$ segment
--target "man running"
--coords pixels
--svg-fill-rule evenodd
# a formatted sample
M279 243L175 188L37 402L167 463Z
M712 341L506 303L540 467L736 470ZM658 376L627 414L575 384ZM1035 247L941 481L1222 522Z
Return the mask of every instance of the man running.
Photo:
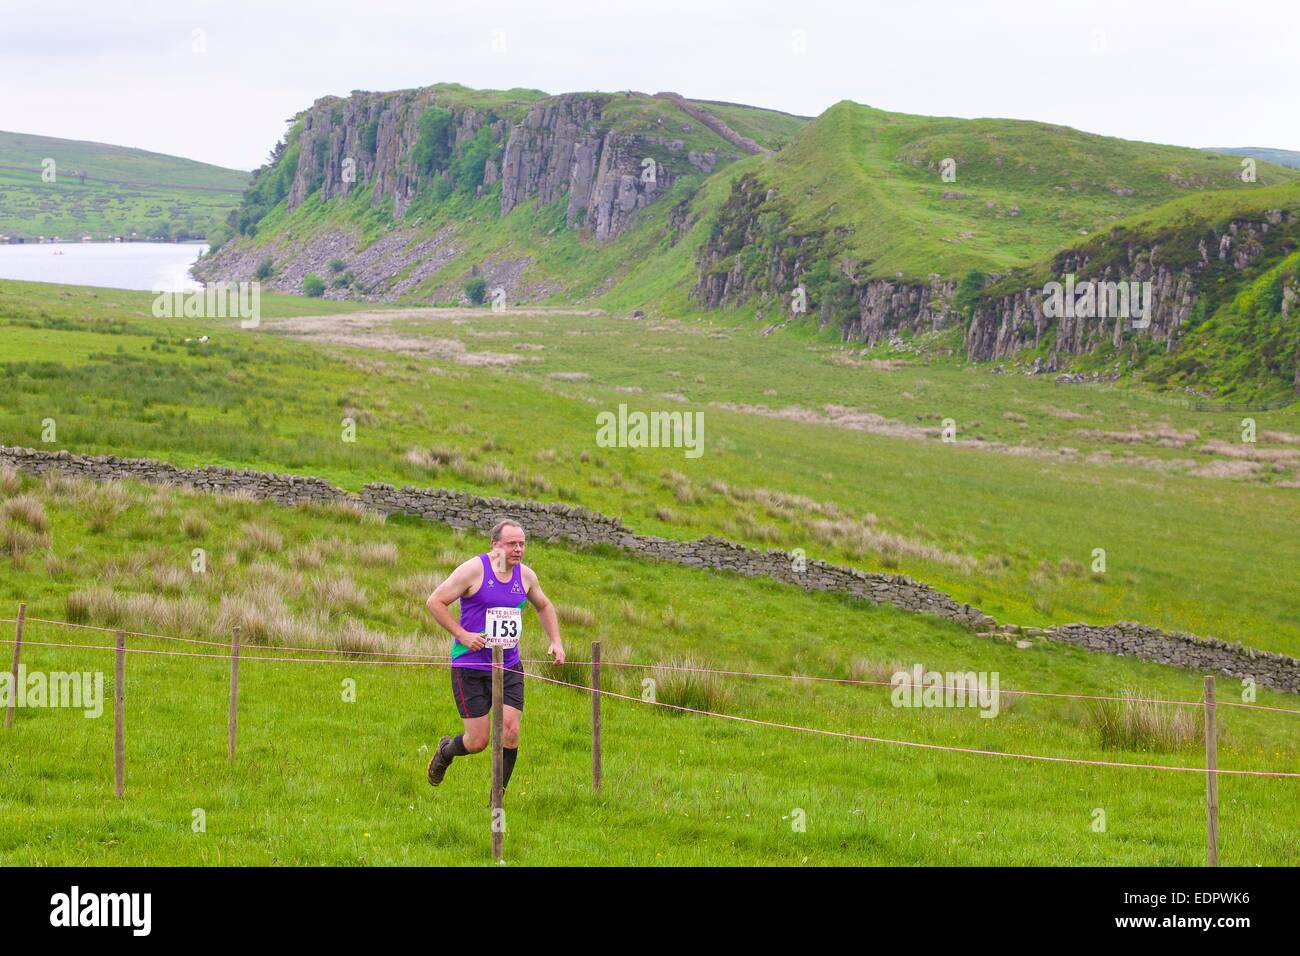
M427 770L430 785L439 786L453 758L483 751L489 740L492 681L492 653L485 640L490 622L495 633L518 638L522 629L522 609L526 600L534 605L549 641L548 652L558 665L565 660L555 608L544 594L534 571L522 563L526 535L520 523L508 519L499 522L491 529L491 550L463 562L430 596L426 604L435 620L453 636L451 671L452 694L465 725L463 734L442 737ZM503 791L509 782L517 758L520 723L524 702L524 676L517 643L503 653ZM460 600L459 621L453 621L448 606Z

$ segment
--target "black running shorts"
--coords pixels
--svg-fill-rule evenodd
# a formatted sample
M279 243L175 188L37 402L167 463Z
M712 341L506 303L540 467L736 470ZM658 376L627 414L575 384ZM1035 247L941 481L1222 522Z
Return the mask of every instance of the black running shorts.
M481 717L490 714L492 695L492 671L466 667L456 667L454 661L450 668L452 689L458 711L463 718ZM524 706L524 682L522 662L517 662L515 666L504 670L502 677L504 704L522 711Z

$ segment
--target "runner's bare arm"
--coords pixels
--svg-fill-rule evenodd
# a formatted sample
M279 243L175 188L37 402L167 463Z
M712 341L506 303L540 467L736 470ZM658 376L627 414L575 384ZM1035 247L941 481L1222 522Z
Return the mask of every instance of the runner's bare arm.
M554 663L563 664L566 657L561 639L559 626L555 608L542 590L536 574L528 566L523 566L522 573L527 598L537 611L544 630L549 640L548 655L554 655Z
M476 557L465 562L454 570L433 592L425 604L437 622L457 640L471 650L480 650L484 645L483 635L469 632L463 628L452 617L448 606L467 594L473 587L479 562Z

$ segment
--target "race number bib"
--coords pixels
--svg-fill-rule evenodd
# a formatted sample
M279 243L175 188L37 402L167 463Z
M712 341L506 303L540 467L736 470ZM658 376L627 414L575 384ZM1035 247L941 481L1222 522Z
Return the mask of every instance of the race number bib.
M522 610L516 607L496 607L486 609L485 618L485 643L487 647L499 646L505 648L511 648L518 645L522 631Z

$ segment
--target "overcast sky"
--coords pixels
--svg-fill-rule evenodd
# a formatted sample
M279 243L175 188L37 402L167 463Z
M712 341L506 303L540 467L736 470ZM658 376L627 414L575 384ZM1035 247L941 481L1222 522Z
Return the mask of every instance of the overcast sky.
M61 0L57 4L0 0L0 129L139 147L248 170L262 163L291 116L325 94L409 88L448 80L479 88L533 87L554 93L582 90L673 90L690 97L748 103L813 116L843 98L894 111L935 115L1037 119L1127 138L1194 146L1268 146L1300 150L1300 99L1295 69L1300 53L1300 5L1293 0L1041 0L799 1L517 0L370 0L295 2L268 0Z

